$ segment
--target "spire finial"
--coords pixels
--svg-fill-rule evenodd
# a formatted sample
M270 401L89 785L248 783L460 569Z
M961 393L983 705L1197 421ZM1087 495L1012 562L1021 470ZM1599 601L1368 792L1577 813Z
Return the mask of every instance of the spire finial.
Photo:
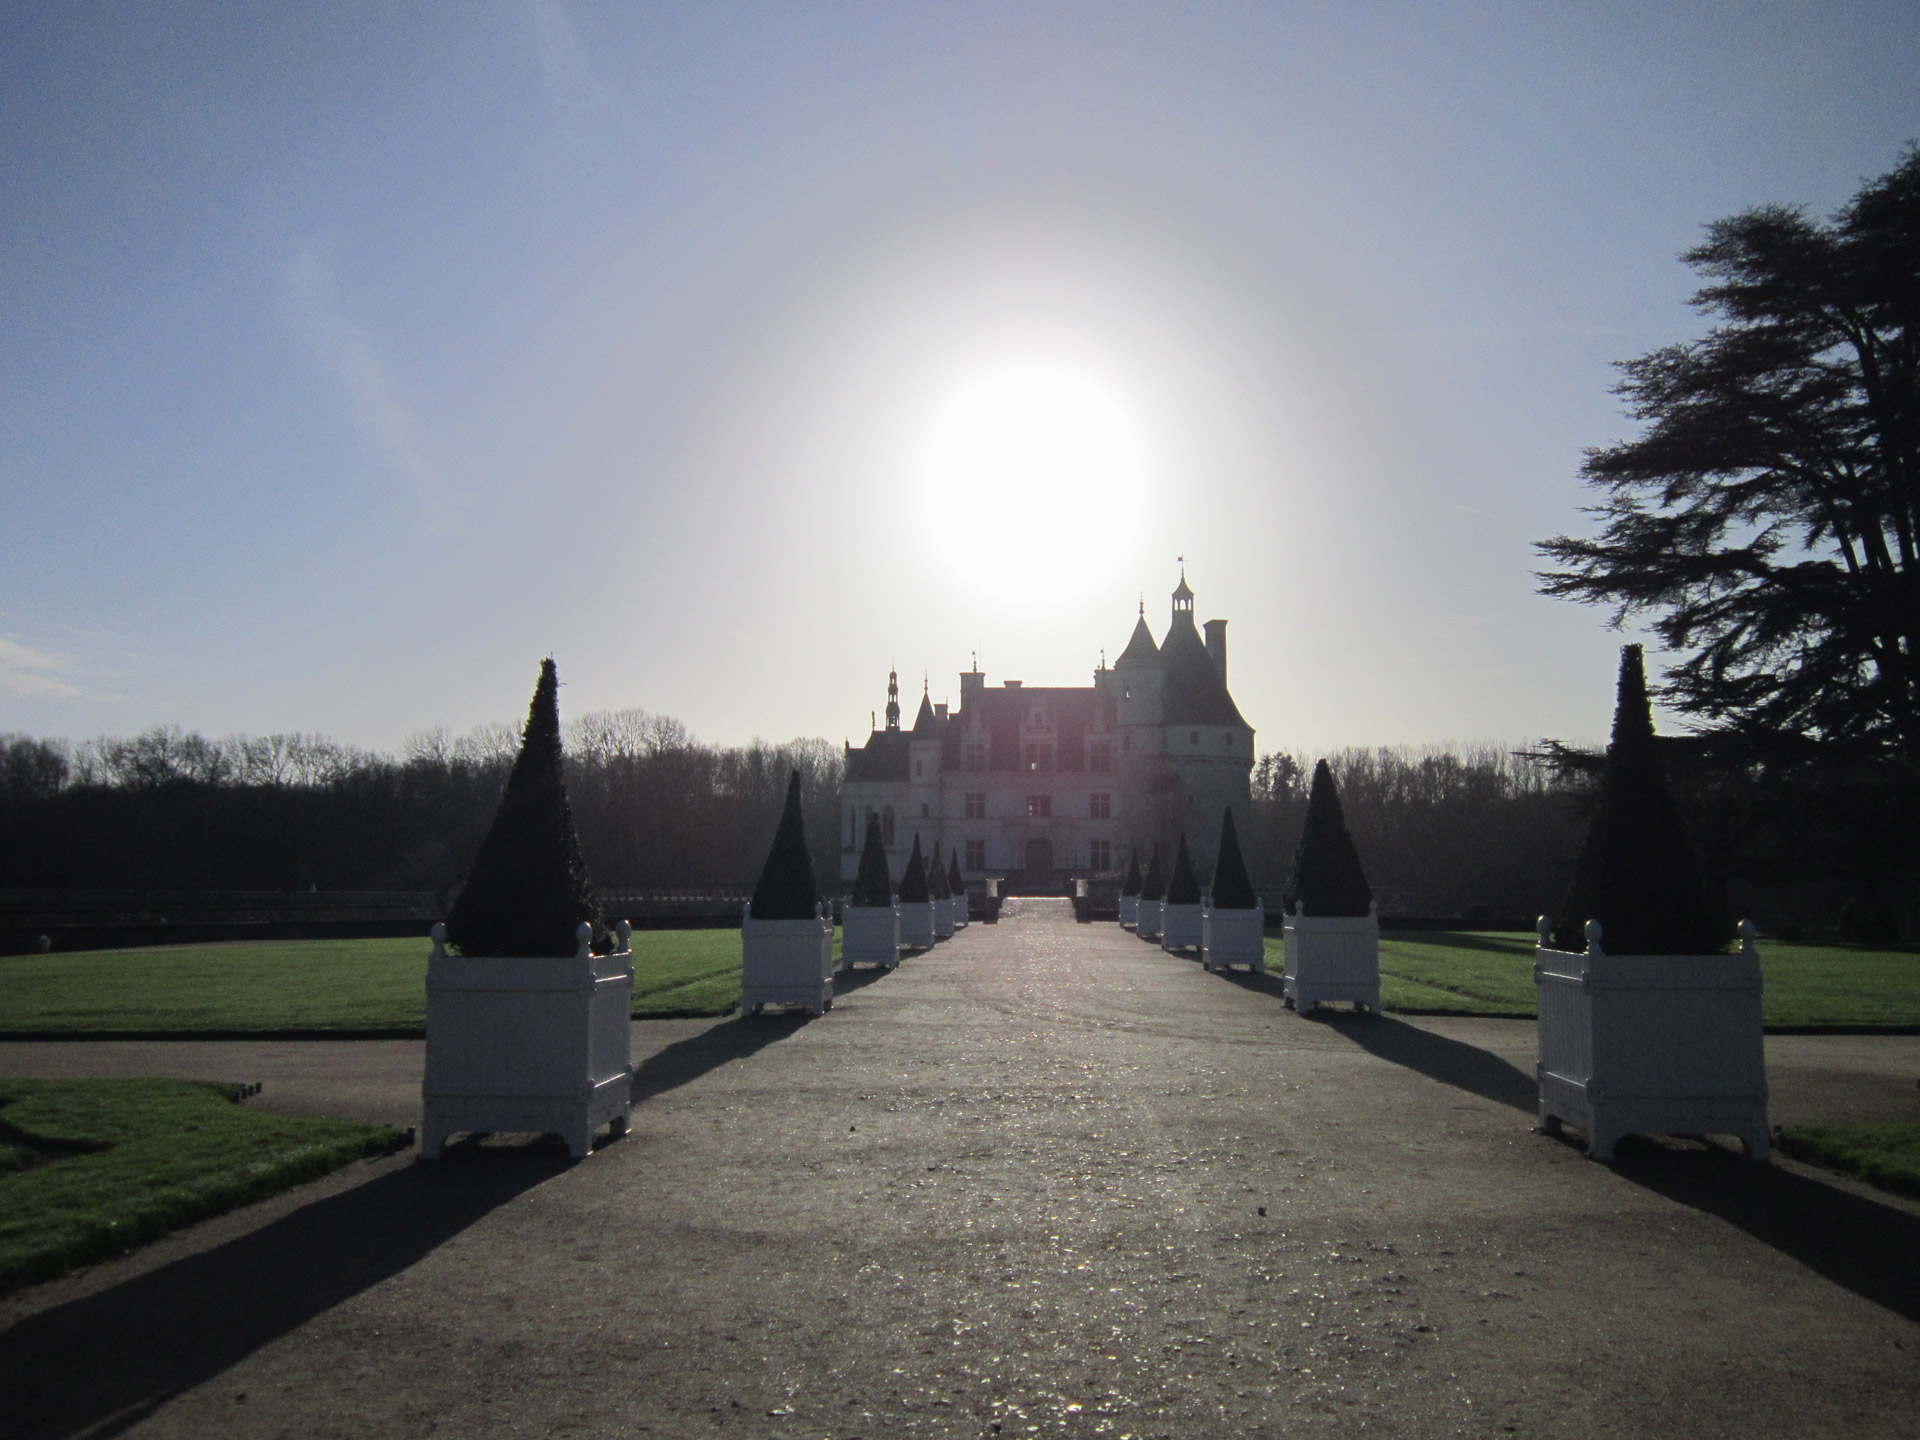
M1141 618L1144 618L1144 592L1140 594L1138 613Z

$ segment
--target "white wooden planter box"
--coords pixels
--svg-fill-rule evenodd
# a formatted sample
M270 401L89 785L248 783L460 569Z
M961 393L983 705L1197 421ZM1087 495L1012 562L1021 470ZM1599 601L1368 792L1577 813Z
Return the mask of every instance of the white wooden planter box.
M1265 914L1263 904L1257 903L1252 909L1204 907L1202 914L1201 953L1204 967L1209 971L1221 970L1234 965L1247 965L1257 974L1265 974L1264 924Z
M934 911L934 936L936 941L952 938L955 932L955 924L953 914L953 902L950 898L932 900Z
M1161 906L1160 935L1162 949L1170 952L1179 949L1200 950L1203 941L1201 904L1172 904L1163 902Z
M1537 988L1541 1128L1556 1134L1564 1122L1584 1130L1592 1157L1610 1161L1619 1138L1627 1134L1732 1135L1741 1139L1750 1158L1763 1161L1770 1154L1763 1041L1761 965L1751 921L1741 923L1741 952L1732 955L1622 956L1604 954L1600 924L1588 922L1584 954L1547 948L1550 925L1543 917L1534 972Z
M876 964L890 970L898 965L900 945L900 908L897 904L873 907L842 905L842 964L849 968L856 964Z
M1131 929L1137 928L1141 898L1137 895L1123 895L1119 898L1119 923L1122 928Z
M1296 914L1285 917L1283 1000L1303 1014L1322 1002L1347 1002L1376 1014L1380 1013L1379 930L1377 912L1359 917L1306 917L1296 904Z
M956 930L967 926L969 922L969 899L965 888L954 892L951 900L953 924Z
M1141 898L1138 902L1135 930L1137 937L1144 941L1158 942L1161 931L1161 919L1164 906L1164 902Z
M808 1008L816 1017L831 1008L833 999L833 924L816 903L816 916L806 919L757 920L752 917L750 901L744 908L742 928L742 1015L752 1015L769 1004Z
M900 942L903 948L922 951L933 949L935 941L934 902L930 900L923 902L903 902L899 905L900 915Z
M435 924L427 980L427 1024L421 1157L439 1159L447 1139L457 1133L558 1133L576 1158L590 1155L595 1130L607 1123L615 1136L626 1132L630 1114L632 1073L630 1035L633 964L627 923L622 921L617 952L598 956L590 954L591 926L579 925L579 949L572 957L472 957L447 954L444 925Z

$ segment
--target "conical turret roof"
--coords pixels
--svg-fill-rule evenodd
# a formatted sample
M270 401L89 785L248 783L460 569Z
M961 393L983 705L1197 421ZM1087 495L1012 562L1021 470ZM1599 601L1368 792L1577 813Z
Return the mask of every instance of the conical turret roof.
M923 689L923 696L918 709L912 731L917 735L931 734L937 724L929 695Z
M1144 604L1128 643L1114 663L1143 662L1153 661L1158 658L1159 648L1155 642L1144 616Z

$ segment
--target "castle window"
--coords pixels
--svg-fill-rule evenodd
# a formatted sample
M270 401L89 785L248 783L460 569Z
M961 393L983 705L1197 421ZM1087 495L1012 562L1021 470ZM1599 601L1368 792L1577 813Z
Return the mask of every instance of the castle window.
M986 866L986 843L984 839L970 839L965 842L964 868L972 870L983 870Z
M1092 771L1104 773L1110 771L1112 759L1110 742L1096 742L1091 747L1090 752L1089 767Z
M895 812L891 806L887 806L882 810L881 823L883 845L892 846L895 842Z
M1090 868L1096 872L1105 872L1112 868L1110 841L1104 840L1091 840L1089 844L1089 854Z
M1089 814L1091 819L1111 819L1111 796L1107 793L1092 793L1089 798L1090 805Z
M1026 797L1027 814L1028 818L1051 818L1051 795L1030 795Z
M975 743L970 743L965 748L964 766L967 771L974 772L980 772L986 770L986 748L983 744Z
M969 819L985 819L987 812L987 798L985 792L969 792L965 794L964 809L965 817Z

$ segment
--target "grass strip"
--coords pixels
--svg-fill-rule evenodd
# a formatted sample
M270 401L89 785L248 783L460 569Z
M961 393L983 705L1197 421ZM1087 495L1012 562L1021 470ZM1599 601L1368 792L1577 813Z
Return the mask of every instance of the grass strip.
M1798 1126L1783 1128L1777 1141L1780 1149L1793 1157L1856 1176L1881 1189L1906 1196L1920 1197L1920 1122L1848 1127Z
M238 1086L191 1081L152 1079L0 1080L0 1292L51 1278L340 1168L356 1159L394 1152L409 1143L404 1133L385 1126L275 1115L237 1104Z

